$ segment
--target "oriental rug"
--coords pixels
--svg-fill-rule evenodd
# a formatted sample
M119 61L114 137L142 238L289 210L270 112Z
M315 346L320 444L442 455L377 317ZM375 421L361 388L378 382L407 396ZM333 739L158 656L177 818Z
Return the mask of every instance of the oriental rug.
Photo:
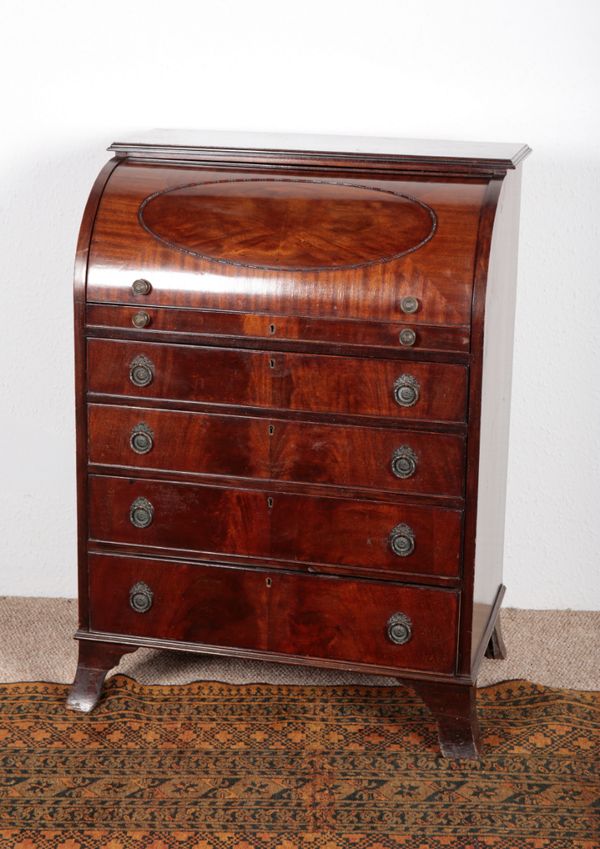
M91 716L65 710L66 686L48 683L0 684L0 848L5 849L408 849L596 849L600 846L600 693L549 689L519 679L481 689L478 695L484 752L481 761L451 762L439 756L435 728L426 708L411 690L393 687L236 685L204 682L174 686L145 686L119 674L107 681L104 698Z

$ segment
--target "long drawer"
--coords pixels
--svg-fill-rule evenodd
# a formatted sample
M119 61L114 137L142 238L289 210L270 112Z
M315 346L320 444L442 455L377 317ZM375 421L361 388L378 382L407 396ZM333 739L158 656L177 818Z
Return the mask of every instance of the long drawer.
M464 461L464 439L460 436L380 428L308 423L274 419L169 411L112 405L90 404L88 408L89 440L89 461L94 464L256 479L341 486L402 493L429 494L461 497L463 493Z
M359 415L435 421L463 422L466 414L467 368L461 365L322 355L313 355L109 340L92 338L88 340L88 388L90 392L122 396L297 411Z
M89 559L91 627L94 631L189 642L210 645L391 667L451 673L454 669L459 595L450 591L331 577L194 565L147 559L91 555Z
M461 510L351 499L322 497L275 492L270 494L261 491L89 475L89 530L90 540L230 556L254 560L261 559L325 569L405 576L455 578L459 575L461 544L462 514Z

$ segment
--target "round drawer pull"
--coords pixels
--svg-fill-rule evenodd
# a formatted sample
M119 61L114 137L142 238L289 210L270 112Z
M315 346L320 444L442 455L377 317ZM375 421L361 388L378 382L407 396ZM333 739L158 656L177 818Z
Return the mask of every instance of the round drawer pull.
M416 472L417 468L417 456L410 446L404 445L394 450L392 457L391 465L392 473L398 478L403 480L411 478Z
M130 438L130 446L133 451L138 454L145 454L150 452L153 447L153 431L143 422L134 426L131 431Z
M147 528L152 523L154 514L154 508L150 501L143 496L134 500L130 507L129 515L131 524L135 527L142 529Z
M129 599L130 607L137 613L145 613L149 611L152 606L154 594L150 587L145 582L138 582L132 586L129 592Z
M147 327L150 323L150 316L147 312L143 311L139 311L133 315L132 319L132 323L135 328L141 329Z
M389 544L394 554L400 557L406 557L411 555L415 549L415 536L411 527L402 523L393 528L389 536Z
M394 384L393 392L395 400L401 407L412 407L419 399L420 385L414 376L409 374L403 374L397 378Z
M416 341L416 333L413 329L409 328L404 328L399 334L399 341L402 346L409 347L414 345Z
M131 287L133 294L137 296L140 295L147 295L151 292L152 288L151 284L148 280L140 278L134 281Z
M417 298L413 296L406 296L401 299L400 303L400 307L403 313L412 314L418 311L419 306L419 302Z
M135 386L142 387L148 386L152 382L154 375L154 368L153 363L146 357L141 355L134 358L130 365L130 380Z
M405 613L397 612L390 617L387 623L387 635L390 641L397 645L402 645L407 643L412 637L412 621Z

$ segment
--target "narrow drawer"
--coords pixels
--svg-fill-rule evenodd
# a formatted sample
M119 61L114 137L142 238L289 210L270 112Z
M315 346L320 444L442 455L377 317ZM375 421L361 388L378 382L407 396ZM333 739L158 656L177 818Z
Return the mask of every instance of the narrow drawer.
M334 356L268 352L95 339L88 339L88 388L90 392L141 398L169 399L178 401L287 410L456 422L464 422L466 410L467 368L460 365Z
M195 413L95 404L89 404L89 462L99 465L153 469L186 473L339 486L402 493L431 494L461 497L463 493L464 459L464 440L461 436L381 428L307 423L275 419Z
M189 642L317 659L321 658L402 669L410 669L452 673L455 660L458 607L458 594L450 591L327 577L242 569L100 555L90 555L90 622L94 631Z
M152 307L142 304L138 307L100 304L87 304L86 319L89 327L107 327L127 330L140 329L149 337L158 333L180 334L203 337L229 339L233 337L275 341L285 340L348 346L357 348L372 347L396 350L448 351L469 352L470 327L420 324L411 321L410 315L402 322L383 322L317 318L272 314L262 314Z
M456 578L459 574L462 516L459 510L350 499L322 497L219 487L91 475L89 479L90 501L89 526L91 540L258 559L318 567L398 575L433 576Z

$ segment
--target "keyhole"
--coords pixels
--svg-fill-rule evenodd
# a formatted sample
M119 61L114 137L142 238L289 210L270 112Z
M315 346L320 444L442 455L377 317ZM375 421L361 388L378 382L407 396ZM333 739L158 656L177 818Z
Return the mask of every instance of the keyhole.
M275 367L275 360L271 358L269 361L269 365L271 369L274 369Z
M273 506L273 499L272 497L268 497L267 500L267 505L270 510Z
M269 327L269 332L272 336L273 335L276 333L276 326L273 324L272 323Z
M267 577L265 581L267 588L270 588L272 585L272 579L269 577Z
M268 430L268 432L270 436L274 435L275 429L274 425L269 425Z

